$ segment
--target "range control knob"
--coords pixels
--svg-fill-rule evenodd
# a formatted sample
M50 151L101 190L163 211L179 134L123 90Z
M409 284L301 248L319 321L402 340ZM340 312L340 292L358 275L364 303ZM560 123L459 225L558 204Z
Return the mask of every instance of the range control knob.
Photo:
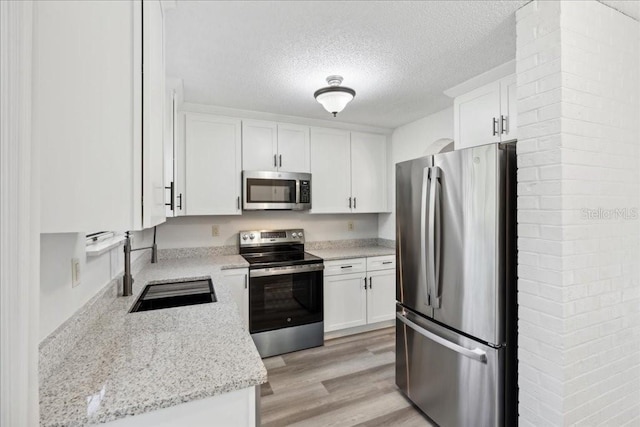
M298 235L299 238L302 238L303 236L303 232L299 232Z
M297 238L298 236L299 235L295 232L293 233L292 234L292 238Z
M245 233L242 237L243 240L247 240L248 239L248 235L246 234Z
M253 233L252 232L249 236L251 240L252 238L252 241L255 237L255 234Z

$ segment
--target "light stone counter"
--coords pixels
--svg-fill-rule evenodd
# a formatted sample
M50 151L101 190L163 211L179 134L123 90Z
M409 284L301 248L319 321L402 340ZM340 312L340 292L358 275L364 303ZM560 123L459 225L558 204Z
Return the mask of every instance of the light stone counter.
M267 372L248 332L243 327L230 291L221 282L221 269L241 268L249 266L240 255L168 260L148 265L134 277L134 295L129 297L116 297L96 320L63 361L40 378L40 419L43 426L77 426L110 421L258 385L267 381ZM127 313L148 281L200 277L211 276L218 301L214 303L134 313Z
M306 251L321 258L326 261L356 258L389 255L395 255L395 249L389 247L373 245L373 246L352 247L338 248L312 249Z

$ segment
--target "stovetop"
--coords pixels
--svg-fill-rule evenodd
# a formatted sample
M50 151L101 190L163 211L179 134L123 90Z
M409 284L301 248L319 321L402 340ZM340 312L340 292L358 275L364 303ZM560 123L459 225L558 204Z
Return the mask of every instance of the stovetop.
M258 268L273 267L319 263L323 262L322 258L315 256L304 251L304 233L302 229L292 229L288 230L265 230L239 231L239 239L240 253L249 263L252 269Z
M258 268L297 265L319 263L323 262L322 258L316 256L305 252L266 252L262 253L241 254L249 263L251 268Z

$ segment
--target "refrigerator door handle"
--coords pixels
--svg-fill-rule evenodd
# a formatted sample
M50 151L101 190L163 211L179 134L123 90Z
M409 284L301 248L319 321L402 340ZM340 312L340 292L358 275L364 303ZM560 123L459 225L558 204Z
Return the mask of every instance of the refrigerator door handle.
M431 306L431 298L429 280L427 268L427 259L428 255L427 252L427 215L424 211L427 205L429 188L431 167L425 167L423 170L423 178L421 191L420 220L420 240L421 244L420 259L420 276L424 281L426 288L426 292L427 298L426 305ZM429 214L431 211L431 207L429 204Z
M452 350L464 356L482 363L487 363L487 357L486 352L478 348L468 349L439 336L421 327L407 318L406 316L399 312L396 313L396 318L421 335L426 338Z
M441 169L435 166L430 169L429 211L429 241L427 269L428 281L430 289L429 291L431 302L431 306L435 308L440 308L439 275L440 271L440 250L441 244L440 240L441 236L440 219L440 185Z

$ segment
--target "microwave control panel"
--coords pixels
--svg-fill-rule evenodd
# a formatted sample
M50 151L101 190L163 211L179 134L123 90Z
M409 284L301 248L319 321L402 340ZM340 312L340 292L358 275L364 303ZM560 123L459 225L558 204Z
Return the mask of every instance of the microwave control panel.
M310 186L310 181L308 180L300 180L300 203L311 203Z

